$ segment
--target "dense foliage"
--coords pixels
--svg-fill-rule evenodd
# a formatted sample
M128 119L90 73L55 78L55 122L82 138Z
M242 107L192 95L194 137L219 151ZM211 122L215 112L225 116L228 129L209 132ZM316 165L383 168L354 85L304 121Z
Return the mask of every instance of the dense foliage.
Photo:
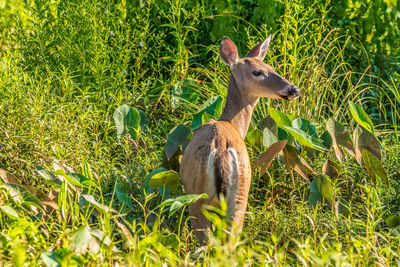
M153 264L188 265L194 263L252 265L280 264L329 265L392 265L400 260L400 204L399 143L400 73L400 0L293 1L285 0L233 1L189 0L163 1L86 1L4 0L0 5L0 263L7 265L130 265ZM222 110L230 70L219 60L218 47L221 36L229 36L237 45L241 56L271 33L274 37L265 61L303 90L302 97L292 102L261 100L256 109L246 141L254 171L244 231L240 238L227 242L226 221L217 216L227 207L206 214L214 222L213 245L199 251L188 220L187 206L205 195L184 195L177 171L184 148L196 128L210 119L218 117Z

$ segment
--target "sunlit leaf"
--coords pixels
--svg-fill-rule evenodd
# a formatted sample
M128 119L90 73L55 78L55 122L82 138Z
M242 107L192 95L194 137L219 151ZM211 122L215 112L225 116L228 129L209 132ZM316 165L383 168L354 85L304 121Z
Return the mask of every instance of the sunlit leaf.
M364 128L373 134L374 132L374 126L371 120L364 110L363 110L361 106L358 105L351 101L349 101L349 106L352 117L356 120L356 122L362 126Z
M296 118L292 121L292 127L298 129L299 129L306 133L310 136L315 137L313 138L318 139L316 128L310 121L300 117Z
M326 150L324 146L320 143L318 139L310 135L309 135L305 132L303 130L287 126L282 126L283 129L291 134L301 145L309 147L314 149L321 150Z
M180 178L178 173L177 172L172 170L167 170L169 171L165 171L159 172L155 174L151 177L149 182L149 186L154 187L158 186L165 185L172 189L174 191L176 191L179 181Z
M268 110L271 117L276 123L278 127L283 126L287 126L291 127L292 126L291 121L288 116L278 110L271 107L269 107Z
M85 254L89 246L92 237L90 231L90 227L86 224L81 227L72 235L71 240L70 246L71 250L76 251L74 252Z
M41 252L41 258L47 267L61 267L61 264L57 261L56 257L56 253L47 252L43 252L42 254Z
M57 180L57 176L51 172L40 167L35 167L35 168L39 175L45 179L49 184L58 188L60 187L61 183L61 182L58 178Z
M7 215L11 218L14 219L19 218L19 216L17 212L10 206L6 205L2 206L0 206L0 209Z

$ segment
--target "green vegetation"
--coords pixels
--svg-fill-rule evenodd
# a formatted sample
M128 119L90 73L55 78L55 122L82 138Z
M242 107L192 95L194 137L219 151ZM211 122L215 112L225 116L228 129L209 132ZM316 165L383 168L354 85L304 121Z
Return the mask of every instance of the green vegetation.
M400 1L307 1L270 0L248 1L194 1L190 0L162 1L85 1L2 0L0 7L0 263L7 266L40 265L52 266L97 265L222 265L394 265L400 261L400 176L398 168L400 161ZM274 35L266 61L302 90L302 97L291 102L262 99L256 108L246 142L254 169L244 230L240 237L228 241L227 222L220 217L226 206L205 215L215 224L209 249L198 250L186 207L204 195L185 195L177 173L182 153L194 130L212 118L218 118L222 110L230 71L219 59L218 46L222 35L228 35L237 45L241 56L270 34Z

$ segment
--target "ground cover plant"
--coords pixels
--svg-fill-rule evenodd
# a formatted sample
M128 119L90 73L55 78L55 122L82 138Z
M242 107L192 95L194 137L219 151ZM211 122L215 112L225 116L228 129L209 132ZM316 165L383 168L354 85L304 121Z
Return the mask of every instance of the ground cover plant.
M270 0L231 2L202 0L151 1L4 1L0 2L0 263L6 266L41 265L51 266L98 265L319 265L397 265L400 259L400 175L398 170L400 150L399 131L400 83L399 79L400 1L280 1ZM266 62L302 89L302 97L290 103L263 99L256 108L246 141L253 168L251 187L243 234L227 243L227 222L220 217L226 207L205 214L213 222L212 245L199 251L188 218L187 206L205 195L185 195L178 174L180 158L195 129L212 118L219 118L225 100L229 70L218 58L218 44L223 35L227 35L241 47L252 47L270 34L274 35Z

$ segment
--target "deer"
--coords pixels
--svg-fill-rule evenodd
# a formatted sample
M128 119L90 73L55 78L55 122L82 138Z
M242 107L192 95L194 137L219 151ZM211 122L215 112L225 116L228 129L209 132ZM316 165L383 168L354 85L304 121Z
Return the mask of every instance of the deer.
M230 67L231 73L228 86L226 102L220 117L217 121L212 120L196 129L190 142L186 147L182 158L179 172L186 194L199 194L206 193L209 198L199 200L189 206L190 222L200 247L206 245L209 239L207 231L211 225L204 215L202 210L209 205L219 207L222 196L225 200L227 205L227 216L230 222L236 226L237 234L242 231L251 181L251 164L244 139L246 136L254 109L261 97L290 100L294 99L301 95L300 89L281 76L269 65L263 62L268 51L271 38L271 34L268 38L254 46L243 59L239 57L237 47L229 37L223 37L220 44L219 51L220 57L223 63Z

